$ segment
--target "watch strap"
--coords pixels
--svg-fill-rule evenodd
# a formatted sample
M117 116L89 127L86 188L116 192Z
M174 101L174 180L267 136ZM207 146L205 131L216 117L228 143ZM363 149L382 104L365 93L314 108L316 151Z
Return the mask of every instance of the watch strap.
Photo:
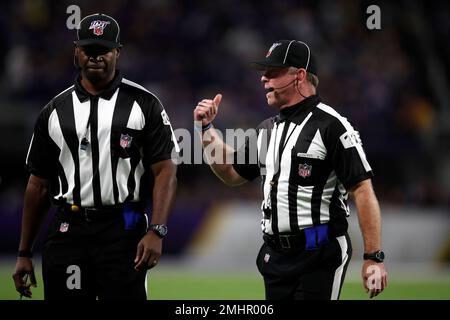
M33 253L29 250L19 250L17 256L20 257L24 257L31 258L33 257Z
M379 263L383 262L385 258L385 255L383 251L379 250L374 252L368 253L364 253L363 258L365 260L372 260Z

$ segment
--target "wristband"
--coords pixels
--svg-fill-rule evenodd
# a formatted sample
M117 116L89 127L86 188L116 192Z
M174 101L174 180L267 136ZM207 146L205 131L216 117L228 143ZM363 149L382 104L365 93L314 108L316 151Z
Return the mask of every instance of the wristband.
M31 258L33 257L33 253L31 251L27 250L20 250L19 249L17 257L18 256L19 257L24 257Z
M205 132L206 131L212 127L212 122L211 122L206 125L202 125L202 132Z

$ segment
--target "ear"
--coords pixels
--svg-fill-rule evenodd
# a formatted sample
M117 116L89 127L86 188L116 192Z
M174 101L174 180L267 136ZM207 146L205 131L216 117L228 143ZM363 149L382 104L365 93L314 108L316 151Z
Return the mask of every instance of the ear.
M116 48L116 59L118 59L120 55L121 48L119 47L120 48Z
M297 79L299 82L303 82L306 78L306 74L307 74L306 70L304 68L300 68L299 70L298 68L297 75Z
M76 68L80 68L79 63L79 56L80 48L76 46L74 52L73 63Z

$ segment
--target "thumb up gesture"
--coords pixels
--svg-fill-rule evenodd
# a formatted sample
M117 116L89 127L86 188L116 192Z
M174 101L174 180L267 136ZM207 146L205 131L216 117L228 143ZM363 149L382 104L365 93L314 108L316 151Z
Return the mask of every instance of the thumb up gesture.
M217 94L214 98L213 100L209 99L204 99L198 103L195 109L194 110L194 121L202 121L202 125L204 126L208 124L214 120L217 114L219 105L221 101L222 97L222 95L221 94Z

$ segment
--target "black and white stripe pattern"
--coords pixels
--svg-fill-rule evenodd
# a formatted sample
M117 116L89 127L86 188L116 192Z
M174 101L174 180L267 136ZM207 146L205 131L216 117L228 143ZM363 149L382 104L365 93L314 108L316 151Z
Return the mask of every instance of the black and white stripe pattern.
M338 242L341 253L341 262L335 271L334 277L333 279L331 295L330 300L338 300L341 290L346 272L351 256L352 251L351 244L350 239L349 241L348 235L343 235L336 238L337 243Z
M334 109L320 102L317 96L307 99L298 105L284 109L280 112L280 116L265 121L260 125L257 138L258 144L259 173L262 178L263 208L262 229L266 234L295 233L304 228L330 222L339 232L347 229L346 218L350 212L347 203L347 190L358 182L371 177L372 172L365 155L358 134L346 119L338 114ZM251 164L245 165L234 164L234 167L239 174L249 180L256 178L255 170Z
M163 119L164 110L160 102L153 94L136 84L118 76L110 88L100 95L95 97L87 95L79 85L72 86L54 98L43 110L37 122L27 157L26 163L31 173L47 178L51 181L51 192L55 202L61 201L88 207L97 207L122 203L126 201L140 201L142 196L141 185L144 178L148 178L150 164L163 160L170 159L172 148L178 149L171 125ZM89 144L86 150L81 149L79 145L86 133ZM130 144L122 147L120 142L124 137L130 139ZM90 114L92 114L88 130L86 131Z

